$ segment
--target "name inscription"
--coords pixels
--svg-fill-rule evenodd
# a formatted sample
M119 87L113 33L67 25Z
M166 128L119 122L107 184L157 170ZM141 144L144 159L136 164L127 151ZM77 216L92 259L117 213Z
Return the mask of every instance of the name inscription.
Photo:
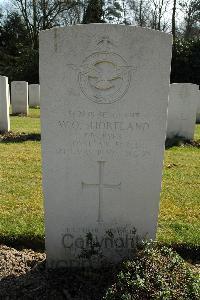
M93 154L99 157L104 157L106 155L112 155L120 153L126 156L141 157L145 157L150 154L146 146L136 137L149 132L150 124L140 112L126 112L120 113L120 112L90 111L68 110L64 120L58 120L56 125L59 129L67 131L70 137L68 140L67 146L62 145L56 149L57 154L78 155L82 154L91 155Z

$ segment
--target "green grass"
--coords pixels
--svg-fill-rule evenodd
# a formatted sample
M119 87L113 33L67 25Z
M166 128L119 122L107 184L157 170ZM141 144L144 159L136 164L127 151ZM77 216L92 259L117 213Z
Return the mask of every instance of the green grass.
M1 186L0 193L0 234L13 237L18 236L25 238L32 235L34 237L43 235L43 211L42 200L41 177L41 164L40 143L28 141L23 143L1 143L0 148L1 165L0 174L0 182Z
M27 141L20 143L0 143L0 183L1 187L0 192L0 239L5 240L17 239L22 240L31 239L35 240L39 238L43 239L44 233L43 200L41 182L41 146L39 141ZM199 211L200 203L200 149L190 146L183 147L174 147L165 151L165 165L163 175L163 179L157 239L159 242L170 244L183 244L200 245L200 215ZM36 133L40 133L40 128L39 109L30 109L30 113L29 117L11 117L11 130L15 132ZM196 125L195 139L200 139L200 125Z
M196 125L196 131L195 129L194 139L196 140L200 140L200 124Z
M158 241L162 243L172 244L183 244L200 245L200 148L189 146L181 147L173 147L165 151L165 156L163 176L160 210L157 237ZM196 125L194 140L200 140L200 124Z
M40 142L34 141L26 141L28 142L16 143L1 143L0 146L0 208L0 238L4 238L7 240L17 239L24 240L43 238L44 234L43 199L41 181L41 146ZM11 130L15 132L36 133L40 132L40 109L30 109L29 113L29 117L23 117L11 116Z
M200 149L188 146L186 147L174 147L165 151L165 166L163 176L160 210L158 232L157 237L159 241L169 243L186 243L196 245L200 245L200 210L199 212L200 204Z
M32 133L40 133L40 110L31 108L30 110L29 108L29 113L28 117L22 116L11 116L11 131L17 132Z

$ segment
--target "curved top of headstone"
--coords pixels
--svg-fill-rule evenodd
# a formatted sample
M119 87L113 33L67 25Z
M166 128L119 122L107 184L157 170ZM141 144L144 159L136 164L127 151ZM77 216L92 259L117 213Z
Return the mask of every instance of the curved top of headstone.
M141 56L144 51L151 51L148 46L154 43L160 48L162 41L171 42L171 35L157 31L134 26L127 26L115 24L101 24L91 23L93 24L77 25L62 27L57 27L40 33L48 39L46 40L41 38L41 43L48 43L49 50L54 53L59 55L60 51L66 56L66 66L76 73L80 90L85 97L91 101L100 104L110 104L119 101L124 97L129 89L131 78L138 67L138 62ZM74 64L67 61L70 56L77 56L78 58ZM131 58L134 64L129 65L127 58ZM47 38L51 34L51 40ZM130 44L130 33L132 37ZM154 46L154 56L156 51ZM159 42L157 39L159 36Z
M59 30L66 29L86 27L111 27L132 28L137 29L143 31L148 31L157 32L164 35L168 35L173 36L169 33L168 33L161 31L144 27L133 25L114 24L102 23L90 23L88 24L79 24L63 26L56 26L49 29L41 30L40 33L43 32L51 31L57 29Z

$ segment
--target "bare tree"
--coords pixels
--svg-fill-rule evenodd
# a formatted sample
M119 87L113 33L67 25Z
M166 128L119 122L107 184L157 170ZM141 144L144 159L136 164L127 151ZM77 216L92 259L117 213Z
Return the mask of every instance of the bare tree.
M130 9L132 12L132 22L138 25L139 26L152 28L153 29L166 31L169 27L167 15L168 15L169 5L170 0L127 0L129 4Z
M165 31L168 28L167 19L165 19L165 16L168 11L169 5L170 0L152 0L152 3L151 8L152 6L151 13L151 19L150 21L152 30L153 29Z
M74 17L76 13L81 13L77 10L77 6L81 6L82 2L78 0L12 0L14 6L20 13L23 19L27 29L29 33L29 37L32 42L32 48L38 48L38 35L40 30L48 29L54 26L58 26L66 20L64 19L70 17L69 10ZM79 20L79 17L76 19Z
M172 15L172 33L174 40L176 36L176 0L173 0L173 4Z
M132 16L134 20L131 20L139 26L143 27L148 26L150 17L151 4L149 0L137 0L139 1L133 0L128 0L129 7L133 14Z
M185 1L180 3L181 8L183 13L184 13L184 36L185 38L189 38L193 36L200 36L200 0L194 0L190 1Z

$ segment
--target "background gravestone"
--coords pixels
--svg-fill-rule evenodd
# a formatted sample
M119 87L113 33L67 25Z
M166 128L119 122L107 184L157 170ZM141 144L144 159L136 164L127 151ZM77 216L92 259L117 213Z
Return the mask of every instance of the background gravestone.
M30 84L29 87L29 106L32 107L36 107L40 105L40 85L38 84Z
M9 110L9 106L8 89L8 78L4 76L0 76L0 132L8 132L10 129L10 123Z
M199 94L198 87L197 85L188 83L175 83L170 85L168 114L167 138L171 138L178 137L186 139L193 139L195 127L196 119L197 106Z
M45 199L45 218L47 259L49 267L57 267L63 265L77 266L81 263L89 262L79 257L90 248L92 238L98 242L103 255L113 260L118 260L131 251L136 232L140 237L155 238L157 223L159 204L167 112L171 50L171 36L164 33L131 26L100 24L90 24L57 28L40 33L40 73L41 95L42 146L43 156L43 184Z
M8 80L7 82L7 93L9 108L11 104L10 93L10 88Z
M11 84L11 95L12 109L12 113L15 114L21 114L28 115L28 83L24 81L13 81Z
M200 89L199 91L199 95L197 108L196 121L198 123L200 123Z

